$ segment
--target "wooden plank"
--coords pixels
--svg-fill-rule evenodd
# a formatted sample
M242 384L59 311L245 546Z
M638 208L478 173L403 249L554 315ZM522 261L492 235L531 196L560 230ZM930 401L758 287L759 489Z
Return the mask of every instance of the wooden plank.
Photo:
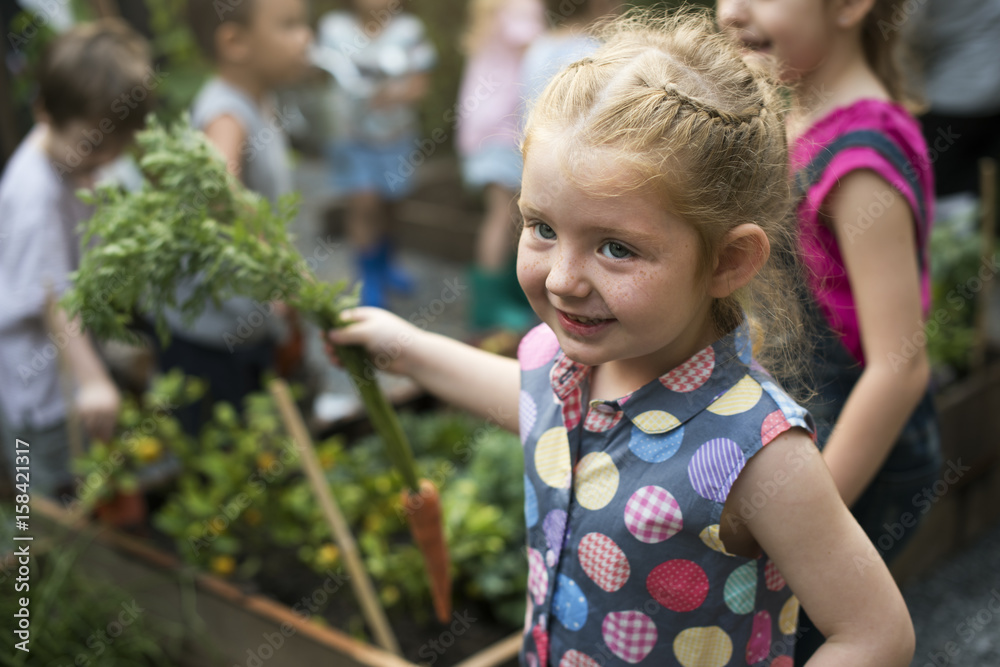
M96 530L96 536L81 553L79 566L90 575L112 582L135 596L138 605L154 615L191 628L202 628L204 637L190 657L201 665L246 664L252 655L258 655L267 667L300 667L312 664L332 664L345 667L417 667L412 663L373 646L359 642L338 630L316 624L281 604L261 596L245 594L226 582L206 574L191 574L191 568L182 566L177 559L131 537L75 519L56 504L42 497L32 500L32 524L42 533L55 534L60 527L75 533L85 530ZM280 642L280 650L273 649Z

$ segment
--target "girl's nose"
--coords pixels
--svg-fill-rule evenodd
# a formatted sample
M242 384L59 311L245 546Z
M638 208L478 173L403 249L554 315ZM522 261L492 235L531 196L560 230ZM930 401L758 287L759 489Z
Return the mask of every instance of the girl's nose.
M745 27L749 21L749 2L752 0L717 0L716 5L716 9L717 23L721 29Z
M585 297L590 292L591 288L586 276L585 262L567 252L563 252L558 254L546 277L545 286L550 293L563 298L578 298Z

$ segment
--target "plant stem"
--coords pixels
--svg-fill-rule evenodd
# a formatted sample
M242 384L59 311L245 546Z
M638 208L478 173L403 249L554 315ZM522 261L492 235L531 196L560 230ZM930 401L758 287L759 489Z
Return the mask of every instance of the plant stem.
M411 448L394 409L379 386L375 377L368 379L365 374L370 362L364 348L357 346L336 346L336 352L357 391L374 427L386 445L388 455L412 493L419 493L419 480ZM341 327L342 323L336 313L332 309L324 313L312 313L324 330Z

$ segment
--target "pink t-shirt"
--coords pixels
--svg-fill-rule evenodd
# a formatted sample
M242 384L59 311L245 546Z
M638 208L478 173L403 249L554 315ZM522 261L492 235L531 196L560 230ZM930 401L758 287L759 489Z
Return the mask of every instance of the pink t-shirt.
M884 206L902 194L913 212L919 261L921 298L924 315L929 312L931 296L928 249L930 226L933 219L933 174L926 146L917 121L900 105L879 100L863 99L845 107L838 108L819 120L793 143L790 150L790 165L793 177L801 180L808 166L823 158L833 143L850 133L873 130L890 142L889 148L907 163L902 168L884 152L869 146L852 146L836 152L807 189L797 208L800 255L807 271L807 280L811 293L830 327L841 336L843 342L853 357L863 364L864 360L856 308L843 258L832 229L820 217L821 208L830 193L849 172L863 169L872 170L893 187L877 196L867 211L860 211L854 229L848 228L848 234L859 242L863 242L865 230L878 223Z
M507 0L498 11L492 31L477 53L471 56L467 62L455 110L458 123L458 148L464 154L474 153L488 144L515 148L518 140L519 109L522 96L522 87L520 77L522 57L527 46L545 30L543 6L536 0Z

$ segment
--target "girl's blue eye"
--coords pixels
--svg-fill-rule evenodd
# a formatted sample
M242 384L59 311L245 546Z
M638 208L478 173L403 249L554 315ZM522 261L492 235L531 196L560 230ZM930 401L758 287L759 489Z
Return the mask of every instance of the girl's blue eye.
M602 254L607 257L613 259L623 259L632 256L633 254L627 247L620 243L612 241L604 244L600 249Z
M556 236L554 230L548 225L544 223L538 223L533 226L534 234L539 238L546 240L553 240Z

